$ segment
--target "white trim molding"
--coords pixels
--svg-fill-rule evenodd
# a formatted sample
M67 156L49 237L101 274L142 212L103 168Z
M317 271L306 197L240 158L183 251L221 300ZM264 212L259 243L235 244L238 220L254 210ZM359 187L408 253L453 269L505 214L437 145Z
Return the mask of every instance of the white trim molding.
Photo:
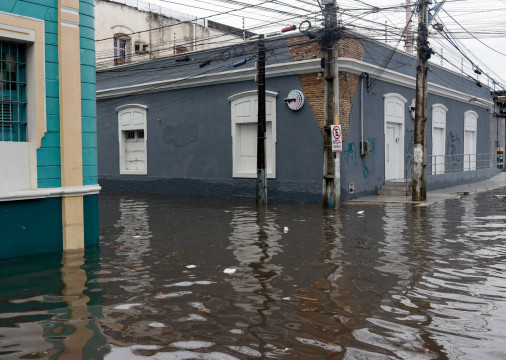
M101 187L98 185L88 185L86 186L58 187L59 188L42 188L35 190L29 190L15 191L7 193L0 193L0 202L7 201L30 200L46 198L65 197L79 197L83 196L99 194Z
M237 70L197 76L190 78L180 78L139 84L100 90L97 91L97 100L113 98L140 93L158 92L225 83L244 81L253 79L257 72L255 68L249 69ZM266 78L322 72L321 63L321 59L311 59L267 66L266 71ZM432 83L428 83L428 89L429 93L462 102L468 103L473 99L480 100L474 105L489 109L493 107L493 102L483 99L452 89ZM338 65L340 72L347 72L359 75L365 72L372 74L376 72L379 68L378 66L351 58L339 58ZM379 80L395 84L412 89L416 89L416 77L407 75L383 68ZM108 70L98 71L105 72Z
M249 90L251 91L247 91L236 94L229 97L228 98L229 101L233 101L233 100L251 95L257 94L259 92L256 90ZM271 91L265 90L266 96L276 97L280 94L277 92Z
M122 105L116 108L116 112L118 112L126 108L137 108L145 110L149 109L148 108L148 106L140 104L125 104L127 105Z

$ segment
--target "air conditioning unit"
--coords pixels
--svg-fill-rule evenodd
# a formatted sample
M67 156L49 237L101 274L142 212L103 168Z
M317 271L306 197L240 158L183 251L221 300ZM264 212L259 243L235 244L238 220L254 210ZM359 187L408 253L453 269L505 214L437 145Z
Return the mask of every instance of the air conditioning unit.
M141 42L135 43L134 50L135 54L136 54L140 55L149 53L149 45Z

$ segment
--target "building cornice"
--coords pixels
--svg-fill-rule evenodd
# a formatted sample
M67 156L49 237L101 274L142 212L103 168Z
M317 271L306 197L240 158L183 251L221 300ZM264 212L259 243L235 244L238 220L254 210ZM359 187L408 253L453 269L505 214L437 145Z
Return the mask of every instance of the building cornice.
M227 83L253 80L257 72L256 68L245 69L221 72L207 75L202 75L186 78L181 78L147 83L107 89L97 91L97 100L109 99L141 93L149 93ZM271 65L266 67L266 78L271 78L284 76L323 72L321 65L321 59L315 59L279 64ZM378 66L354 59L350 58L339 58L338 63L339 71L357 74L367 73L372 74L378 71ZM416 78L408 75L382 68L382 72L379 76L379 80L409 88L416 89ZM430 82L428 88L429 93L451 99L467 103L477 97L462 92L439 85ZM475 102L474 105L486 108L493 107L493 102L479 98L480 102Z
M89 185L85 186L75 186L52 188L42 188L34 190L25 190L13 191L5 193L0 193L0 202L9 201L30 200L46 198L63 197L73 197L90 195L94 195L99 193L102 188L98 185Z

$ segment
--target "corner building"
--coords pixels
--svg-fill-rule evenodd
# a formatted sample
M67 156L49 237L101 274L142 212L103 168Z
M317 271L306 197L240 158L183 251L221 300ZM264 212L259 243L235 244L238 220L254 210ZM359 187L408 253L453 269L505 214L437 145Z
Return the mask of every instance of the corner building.
M94 13L94 0L1 0L0 5L0 169L0 244L2 249L0 259L25 255L81 248L98 243L98 196L96 136Z

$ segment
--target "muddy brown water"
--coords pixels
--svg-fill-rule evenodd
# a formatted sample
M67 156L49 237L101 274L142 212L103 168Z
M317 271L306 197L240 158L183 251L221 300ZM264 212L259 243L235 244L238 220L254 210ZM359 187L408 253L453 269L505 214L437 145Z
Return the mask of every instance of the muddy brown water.
M335 213L323 211L318 204L271 203L265 211L257 210L252 199L215 199L143 194L103 192L100 196L101 245L81 251L51 254L0 261L0 359L317 359L506 359L506 187L425 207L389 205L345 205Z

